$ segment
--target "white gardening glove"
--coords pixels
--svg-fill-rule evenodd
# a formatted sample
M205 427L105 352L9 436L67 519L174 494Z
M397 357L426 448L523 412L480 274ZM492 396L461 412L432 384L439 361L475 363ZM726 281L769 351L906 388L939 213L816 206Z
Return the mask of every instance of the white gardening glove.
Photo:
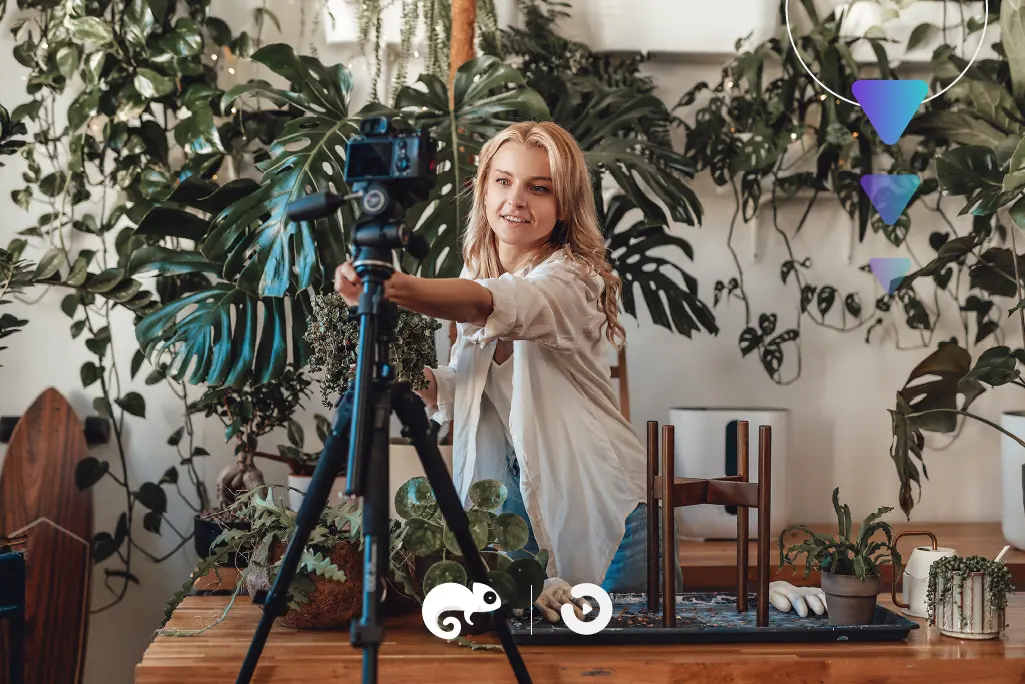
M801 617L808 617L809 609L817 615L823 615L826 611L825 595L820 587L797 587L785 581L774 581L769 584L769 600L772 605L782 612L789 612L792 608Z
M577 619L584 620L584 613L582 609L585 605L592 608L584 598L574 599L571 594L572 586L563 579L557 577L545 580L542 592L536 600L535 605L549 622L556 623L561 621L561 607L566 604L573 605Z

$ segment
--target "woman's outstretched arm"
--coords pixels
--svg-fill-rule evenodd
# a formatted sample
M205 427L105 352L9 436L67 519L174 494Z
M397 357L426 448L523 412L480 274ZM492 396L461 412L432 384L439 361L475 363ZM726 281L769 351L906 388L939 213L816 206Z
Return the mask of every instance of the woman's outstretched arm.
M385 283L384 294L386 298L401 307L430 317L444 320L482 325L489 319L494 307L493 296L489 289L472 280L460 278L422 278L396 271ZM347 262L338 267L335 276L335 288L350 306L356 306L363 287L351 263Z

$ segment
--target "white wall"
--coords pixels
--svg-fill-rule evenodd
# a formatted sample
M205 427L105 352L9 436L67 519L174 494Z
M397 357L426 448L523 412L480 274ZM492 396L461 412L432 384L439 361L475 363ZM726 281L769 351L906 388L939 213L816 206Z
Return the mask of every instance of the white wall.
M651 324L645 310L638 321L625 317L634 427L642 437L646 419L666 420L669 406L762 405L790 407L793 417L790 448L793 522L830 521L829 493L836 484L858 518L881 505L897 506L897 478L889 456L890 420L887 410L912 367L927 354L921 350L899 351L892 332L866 345L860 332L843 335L802 322L802 379L783 388L770 382L755 358L741 359L736 340L744 325L742 309L736 303L716 309L721 334L688 340ZM50 292L38 303L12 305L8 310L31 321L24 332L4 340L10 348L0 353L0 415L20 415L43 389L52 385L65 393L81 416L90 415L93 392L82 391L77 369L89 357L80 340L70 340L67 318L58 310L62 292ZM166 599L181 585L196 559L191 549L158 566L139 558L132 569L142 581L119 607L91 618L87 684L122 684L132 681L132 672L160 619ZM999 443L996 432L971 422L947 451L927 454L931 477L912 519L924 525L937 520L987 521L999 519ZM875 256L905 256L875 234L854 249L853 264L845 259L851 232L835 206L825 200L792 245L799 258L811 255L815 265L810 275L847 291L858 290L867 306L881 291L873 277L855 268ZM143 372L133 387L147 399L147 419L126 421L132 482L157 479L175 457L165 438L180 424L180 402L165 388L142 385ZM673 231L693 242L698 262L686 266L700 281L702 298L711 302L714 281L734 276L734 265L725 243L733 206L731 197L719 195L706 175L694 184L706 210L703 227L676 226ZM740 228L733 243L741 261L754 312L778 312L780 329L795 324L796 296L779 282L783 245L769 224L761 225L762 255L756 263L751 259L750 228ZM314 36L314 1L302 22L301 0L274 0L267 4L282 20L284 38L269 24L264 35L268 41L285 40L305 53L315 44L324 63L353 62L357 83L354 110L366 99L369 70L351 47L324 44L322 24ZM647 66L659 83L659 94L671 105L697 80L717 81L719 63L697 56L679 56ZM13 60L9 42L0 55L0 86L9 109L24 101L23 69ZM202 472L209 483L231 456L218 422L203 427L200 442L213 453ZM112 529L123 507L119 489L104 483L95 491L96 529ZM248 26L250 9L260 2L220 1L221 14L235 30ZM1003 408L1017 408L1008 391L984 395L975 406L984 417L996 419ZM125 370L132 355L133 338L129 317L122 312L114 334ZM0 173L0 198L21 186L19 158L5 158L6 167ZM31 223L25 214L9 205L0 232L0 244ZM924 241L937 219L915 214L915 254L929 254ZM157 555L174 545L170 535L157 539L139 528L138 538ZM803 206L797 203L784 206L780 226L790 234ZM172 503L171 517L178 529L188 529L191 517L185 506ZM233 78L224 72L225 84L267 74L242 65ZM902 348L916 343L898 316L894 319ZM271 481L281 482L286 472L276 464L260 464ZM953 333L956 312L947 311L945 327L937 332L933 342ZM101 605L108 596L98 572L93 606ZM312 428L312 411L324 412L316 396L302 422ZM116 459L112 446L95 448L93 456ZM17 12L13 10L2 26L5 35ZM929 438L930 445L944 445L948 440Z

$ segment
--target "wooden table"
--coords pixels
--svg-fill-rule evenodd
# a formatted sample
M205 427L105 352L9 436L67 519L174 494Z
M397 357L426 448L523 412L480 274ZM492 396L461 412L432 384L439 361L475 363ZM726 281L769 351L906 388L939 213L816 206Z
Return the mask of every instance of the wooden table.
M686 541L679 544L679 556L686 591L735 590L737 580L736 541ZM893 525L894 535L904 532L928 530L937 536L939 546L952 548L961 556L979 555L994 559L1006 543L1002 535L1000 523L913 523ZM770 546L770 581L781 579L796 585L820 585L819 573L813 571L805 580L803 563L798 565L796 573L790 566L779 569L778 537L774 537ZM1012 548L1005 557L1016 587L1025 588L1025 552ZM931 544L929 538L916 536L902 538L898 544L898 550L906 561L916 546ZM749 578L752 583L756 581L756 542L751 542L749 554ZM815 533L836 534L835 525L809 525ZM798 541L805 535L791 531L785 540L785 545ZM883 566L883 586L889 587L891 575L889 566ZM856 531L860 521L855 521ZM756 585L750 584L752 592Z
M1000 639L985 641L960 640L942 636L923 619L906 641L871 643L708 645L680 646L520 647L533 682L728 682L735 684L782 682L788 684L857 683L932 684L954 682L993 684L1025 681L1025 596L1012 595L1008 611L1009 628ZM234 682L261 613L260 607L241 597L222 623L195 637L157 637L136 668L136 684L206 684ZM471 649L438 640L423 628L419 614L389 619L379 661L379 682L499 683L515 681L503 652ZM301 631L275 626L264 650L253 683L361 682L362 652L349 644L349 631ZM228 599L220 596L194 596L184 599L168 626L192 629L211 622L222 613ZM471 637L478 643L498 643L493 633ZM887 599L880 597L881 604L892 607Z

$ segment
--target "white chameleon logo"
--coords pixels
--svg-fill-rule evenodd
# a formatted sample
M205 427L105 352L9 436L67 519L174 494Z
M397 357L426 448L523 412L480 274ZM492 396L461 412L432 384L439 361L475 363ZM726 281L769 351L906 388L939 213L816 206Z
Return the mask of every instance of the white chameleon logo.
M452 610L461 610L464 614L464 620L472 626L471 614L475 612L492 612L500 607L501 601L496 591L487 585L474 582L472 590L458 583L443 583L433 588L427 595L422 606L422 616L425 624L431 633L440 638L448 640L459 635L460 622L453 616L446 617L442 623L451 629L446 630L441 628L438 619L441 613Z

